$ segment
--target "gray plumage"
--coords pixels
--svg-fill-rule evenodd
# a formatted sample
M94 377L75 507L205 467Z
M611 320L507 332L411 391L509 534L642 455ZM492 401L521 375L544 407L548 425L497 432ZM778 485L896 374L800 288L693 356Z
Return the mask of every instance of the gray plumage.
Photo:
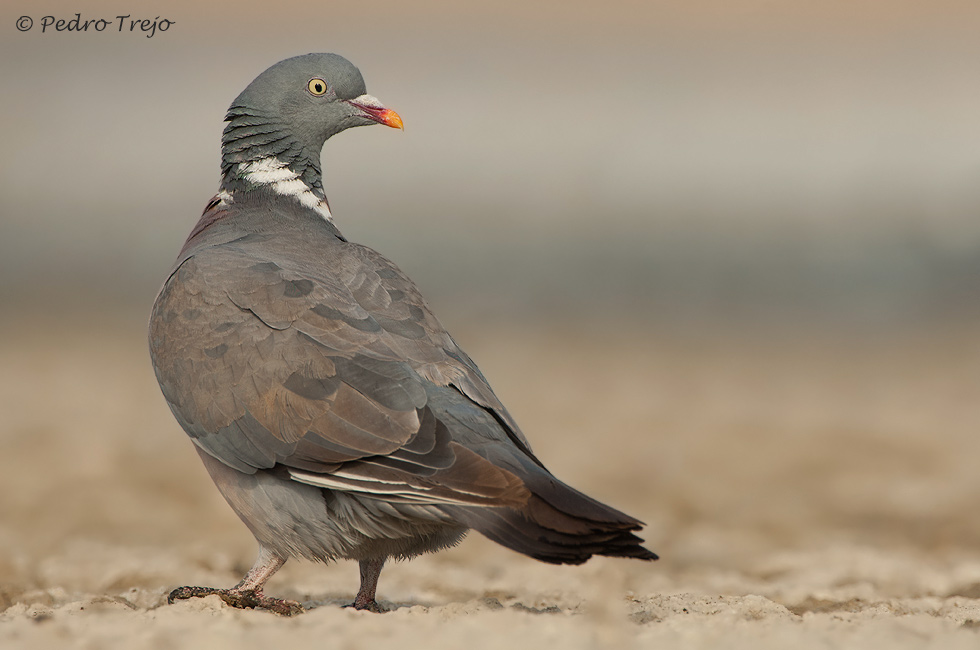
M382 565L388 557L404 558L456 544L470 527L517 551L547 562L577 564L596 554L656 560L633 533L643 524L570 488L553 477L533 454L525 437L475 365L433 315L416 287L396 266L375 251L347 241L330 220L320 177L319 153L325 139L349 127L378 123L401 126L400 118L367 94L358 69L338 55L313 54L282 61L259 76L230 106L223 139L221 192L211 201L184 246L152 309L149 344L154 368L169 407L193 442L219 490L260 542L259 560L239 585L231 589L185 587L172 592L171 599L216 593L232 605L265 607L286 615L300 610L297 604L263 596L262 585L289 556L324 561L347 557L361 562L362 586L353 606L377 610L375 588Z

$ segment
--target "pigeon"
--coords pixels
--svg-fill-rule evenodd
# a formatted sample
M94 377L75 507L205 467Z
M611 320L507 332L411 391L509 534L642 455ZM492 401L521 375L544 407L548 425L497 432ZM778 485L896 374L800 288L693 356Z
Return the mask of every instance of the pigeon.
M367 92L360 71L337 54L309 54L280 61L259 75L230 105L222 138L220 186L189 235L152 307L148 341L154 371L171 411L188 436L221 494L258 541L258 559L233 588L183 586L170 592L168 602L214 594L233 607L266 609L287 616L304 611L298 602L264 595L264 584L290 557L325 562L346 558L359 562L360 587L351 607L378 612L377 583L384 563L455 546L471 528L507 548L548 563L580 564L594 555L656 560L636 534L643 523L560 482L544 466L479 369L436 318L414 283L393 263L370 248L346 240L334 223L322 184L320 156L325 140L351 127L380 124L402 129L401 117Z

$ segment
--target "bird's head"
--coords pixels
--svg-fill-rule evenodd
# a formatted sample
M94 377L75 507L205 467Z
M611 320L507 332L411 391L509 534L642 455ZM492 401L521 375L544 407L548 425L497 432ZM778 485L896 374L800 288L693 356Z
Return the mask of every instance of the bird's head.
M319 174L319 155L324 142L332 136L351 127L379 124L402 129L402 121L398 114L367 93L361 73L354 65L339 55L322 53L302 55L284 60L272 66L255 78L231 104L226 117L227 125L222 136L222 165L226 176L235 166L275 158L301 174L311 164Z
M367 94L363 77L357 68L345 58L335 54L308 54L287 59L272 66L262 73L235 99L229 110L229 122L234 122L237 115L244 112L274 120L290 130L304 144L321 145L328 138L348 128L379 123L398 128L402 128L402 122L397 113L385 107L375 98Z

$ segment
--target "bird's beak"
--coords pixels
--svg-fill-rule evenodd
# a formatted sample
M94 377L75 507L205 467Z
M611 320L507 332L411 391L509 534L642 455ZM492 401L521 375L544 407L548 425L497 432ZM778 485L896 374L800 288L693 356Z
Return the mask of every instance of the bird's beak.
M370 95L365 94L348 101L347 102L364 113L366 117L378 123L394 128L399 128L404 130L403 123L399 115L394 111L385 107L378 99Z

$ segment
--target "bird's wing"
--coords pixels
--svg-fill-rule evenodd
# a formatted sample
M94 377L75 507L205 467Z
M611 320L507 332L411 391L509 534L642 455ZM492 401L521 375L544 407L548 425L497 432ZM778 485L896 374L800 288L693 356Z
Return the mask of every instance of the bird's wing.
M500 401L475 363L458 345L432 313L415 284L387 259L372 249L351 243L342 276L352 288L352 295L360 305L370 310L384 330L383 341L399 358L408 360L419 374L436 385L450 387L467 399L461 401L468 407L475 405L492 417L514 445L541 466L523 433L511 415ZM393 299L390 305L384 297L385 293Z
M481 376L429 312L412 283L373 251L347 246L328 275L297 270L294 265L256 257L253 251L231 245L212 248L184 260L170 277L153 308L150 345L158 378L174 415L199 447L229 466L247 473L279 466L296 481L416 502L515 505L525 502L529 495L520 478L456 441L428 404L427 389L451 386L467 402L509 418ZM506 432L521 447L522 435Z

